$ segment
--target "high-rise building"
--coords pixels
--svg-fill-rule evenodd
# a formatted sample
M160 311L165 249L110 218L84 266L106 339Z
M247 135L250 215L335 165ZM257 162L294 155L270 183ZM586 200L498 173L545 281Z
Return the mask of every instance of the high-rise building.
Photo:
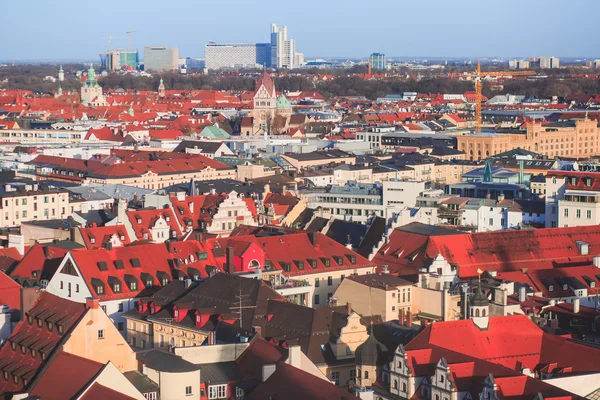
M543 69L550 69L559 68L560 64L559 58L555 57L551 56L553 57L541 57L539 58L540 68Z
M287 69L291 69L295 67L296 55L295 39L287 39L287 26L278 27L276 24L272 24L271 29L271 67L280 69L282 68Z
M139 51L130 51L117 49L109 51L106 55L106 64L105 66L108 71L116 71L121 69L124 67L128 69L137 69L139 66Z
M528 60L522 60L512 59L514 60L509 60L509 69L529 69L530 67L530 61Z
M179 57L177 48L157 47L144 47L144 70L149 71L176 71L178 68Z
M205 56L206 68L213 70L227 68L244 68L267 67L271 66L271 45L268 43L219 43L209 42L205 47Z
M371 69L374 70L386 70L387 68L387 63L385 54L381 53L372 53L370 57Z

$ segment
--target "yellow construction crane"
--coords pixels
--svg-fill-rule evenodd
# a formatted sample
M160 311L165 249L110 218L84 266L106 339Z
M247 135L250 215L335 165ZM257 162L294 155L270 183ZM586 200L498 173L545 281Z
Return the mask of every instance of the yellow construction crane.
M519 76L535 75L537 72L528 70L518 71L509 71L487 72L482 72L481 69L480 62L478 61L476 70L474 73L466 74L465 77L473 79L475 84L475 106L476 116L475 133L481 132L482 126L482 79L485 77L496 77Z

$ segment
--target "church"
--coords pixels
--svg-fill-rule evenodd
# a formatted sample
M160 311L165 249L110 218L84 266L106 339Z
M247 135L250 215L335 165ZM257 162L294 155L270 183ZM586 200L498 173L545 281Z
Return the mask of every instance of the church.
M266 134L280 134L284 132L288 129L290 117L292 116L292 107L288 99L282 94L277 96L275 85L269 74L265 72L256 83L256 88L252 103L253 109L250 116L243 119L241 132L243 136L254 136Z
M103 94L102 88L97 82L95 70L91 64L87 75L87 79L84 83L81 89L81 100L82 104L88 106L97 107L108 106Z

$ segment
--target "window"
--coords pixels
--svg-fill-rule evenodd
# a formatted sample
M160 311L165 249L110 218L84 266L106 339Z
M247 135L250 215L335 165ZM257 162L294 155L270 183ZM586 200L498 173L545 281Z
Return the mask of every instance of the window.
M592 212L591 210L587 210L586 214L587 218L587 219L591 219L592 217Z
M320 287L320 280L321 279L317 278L315 280L315 287Z
M568 211L569 211L566 207L564 210L564 217L568 217L569 215Z
M339 386L340 382L340 372L338 371L332 371L331 374L331 380L335 385Z
M493 218L489 218L489 225L492 226L493 226L494 223L493 220L494 222Z
M118 306L118 312L123 312L124 308L124 303L119 303Z
M581 218L581 211L582 210L578 209L576 211L576 218Z
M355 381L356 379L356 371L357 370L353 369L351 370L350 371L350 380Z
M186 392L186 396L191 396L193 394L192 387L193 386L186 386L185 390Z
M22 212L22 217L25 218L27 217L27 212L28 211L24 210Z
M123 331L124 328L123 323L124 322L118 322L117 326L119 331Z
M217 385L209 386L208 391L208 398L211 399L218 399L227 398L227 385L225 384L223 385Z
M97 335L99 340L100 339L104 339L104 330L98 330Z
M406 383L401 383L401 392L406 393L407 389L407 387Z
M333 285L333 281L332 276L328 276L328 286L332 286Z
M320 304L320 297L319 295L315 295L314 302L315 305Z
M365 371L364 374L364 378L367 379L369 378L369 374L368 371Z

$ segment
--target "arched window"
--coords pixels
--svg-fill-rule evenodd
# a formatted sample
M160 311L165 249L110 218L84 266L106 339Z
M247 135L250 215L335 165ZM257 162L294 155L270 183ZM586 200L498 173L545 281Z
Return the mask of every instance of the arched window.
M393 387L394 389L398 389L398 382L399 381L395 380L393 382Z
M406 383L401 383L401 392L406 393L407 389L407 387Z
M482 311L482 317L486 317L486 311L484 308Z
M364 378L367 379L369 378L369 374L368 371L365 371L364 374Z
M435 395L435 400L440 400L440 398L438 394Z
M480 311L479 309L475 309L475 317L480 317Z

